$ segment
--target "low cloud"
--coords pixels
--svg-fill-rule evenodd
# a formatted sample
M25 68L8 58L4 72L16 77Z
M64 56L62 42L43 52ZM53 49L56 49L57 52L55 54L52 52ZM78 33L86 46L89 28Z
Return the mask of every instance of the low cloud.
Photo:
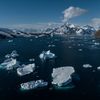
M93 18L92 21L92 25L95 27L100 27L100 18Z
M68 8L63 11L64 17L63 22L67 22L69 20L73 18L81 15L87 12L87 10L77 7L74 7L72 6Z

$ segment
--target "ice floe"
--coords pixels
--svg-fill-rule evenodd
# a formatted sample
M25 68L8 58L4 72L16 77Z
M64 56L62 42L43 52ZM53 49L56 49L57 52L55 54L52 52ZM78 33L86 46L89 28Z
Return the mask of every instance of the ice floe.
M40 88L46 87L48 84L49 83L42 81L44 80L38 80L36 81L32 81L20 84L22 90L30 90Z
M32 64L24 65L20 68L17 68L17 73L19 76L23 76L31 73L35 70L35 64L34 63Z
M92 68L93 66L89 64L83 64L83 67L86 68Z
M75 71L73 67L71 66L65 66L67 67L54 68L53 70L52 77L53 79L52 83L53 85L62 86L69 84L71 81L72 83L72 77L71 76Z
M49 50L47 51L43 51L39 56L39 58L43 61L45 61L47 59L51 59L56 57L54 53L53 53Z
M11 70L17 67L19 67L19 63L16 59L12 58L8 59L6 59L2 64L1 62L0 66L2 69Z

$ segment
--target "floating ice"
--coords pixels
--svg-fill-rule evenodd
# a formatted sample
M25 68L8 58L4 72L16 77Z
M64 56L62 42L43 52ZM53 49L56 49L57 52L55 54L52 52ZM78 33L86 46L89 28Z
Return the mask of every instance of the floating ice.
M98 68L97 66L97 70L100 70L100 65Z
M69 84L72 80L72 79L71 75L75 72L74 68L70 66L65 66L67 67L55 68L53 70L52 77L53 79L52 84L59 86L63 86Z
M17 73L19 76L23 76L31 73L35 70L35 64L33 63L34 64L23 65L22 68L17 68Z
M46 51L43 51L39 56L42 61L46 61L44 60L49 59L55 58L55 54L50 52L50 50Z
M34 62L35 60L36 59L32 58L28 60L31 62Z
M18 56L19 56L16 50L12 51L12 52L13 53L5 55L5 58L14 58Z
M49 84L48 83L43 81L44 80L38 80L36 81L32 81L24 83L23 83L20 85L22 90L30 90L40 88L45 87Z
M79 52L80 50L80 52L84 50L80 49L78 49Z
M8 40L9 43L13 42L13 40Z
M86 68L92 68L92 65L88 64L83 64L83 67Z
M19 64L17 60L12 58L5 60L4 62L0 64L1 68L8 70L11 70L19 66Z
M53 45L48 45L48 47L55 47L55 45L51 44Z

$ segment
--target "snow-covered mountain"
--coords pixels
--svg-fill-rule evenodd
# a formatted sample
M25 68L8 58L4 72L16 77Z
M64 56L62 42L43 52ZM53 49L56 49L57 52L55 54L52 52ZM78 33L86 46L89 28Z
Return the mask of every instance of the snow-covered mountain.
M87 25L83 26L73 25L75 24L71 24L65 23L67 24L55 25L50 25L44 28L45 29L34 30L34 28L30 30L29 29L19 30L21 29L6 28L0 28L0 39L8 38L23 37L30 37L35 35L39 35L43 34L41 35L54 34L61 34L59 35L65 34L67 36L93 36L95 34L96 30L94 27Z
M51 28L47 28L45 31L45 33L58 34L65 34L69 36L77 36L90 35L94 35L94 34L96 31L97 30L93 27L88 25L84 26L79 26L71 24L67 24L69 23L59 26L61 27Z

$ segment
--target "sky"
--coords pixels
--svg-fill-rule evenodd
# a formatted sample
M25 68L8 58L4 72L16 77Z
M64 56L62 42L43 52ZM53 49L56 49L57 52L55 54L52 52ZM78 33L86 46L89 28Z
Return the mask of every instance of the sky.
M69 22L79 24L87 24L92 23L96 25L100 24L100 0L0 0L0 26L13 25L21 25L41 23L53 23Z

